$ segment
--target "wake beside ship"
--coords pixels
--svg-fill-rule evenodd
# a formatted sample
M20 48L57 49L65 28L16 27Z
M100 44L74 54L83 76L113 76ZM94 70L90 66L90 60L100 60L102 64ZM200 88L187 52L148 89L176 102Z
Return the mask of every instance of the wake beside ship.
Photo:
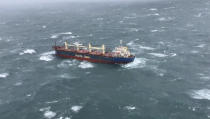
M64 58L70 58L80 60L85 60L91 62L101 63L118 64L126 64L134 61L135 57L135 56L131 54L127 47L121 45L117 47L115 47L113 51L106 51L106 48L104 44L100 47L98 47L92 46L89 42L88 46L83 46L83 45L78 43L70 44L66 41L65 40L64 45L58 46L55 44L53 47L56 53L56 57L57 56Z

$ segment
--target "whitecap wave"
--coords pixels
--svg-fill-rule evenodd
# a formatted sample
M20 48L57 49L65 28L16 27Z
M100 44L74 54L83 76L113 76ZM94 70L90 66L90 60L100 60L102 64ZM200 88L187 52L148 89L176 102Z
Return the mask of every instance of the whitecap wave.
M39 109L39 111L44 112L44 114L43 114L45 118L50 119L56 116L56 113L50 110L51 109L50 105L49 107L47 107Z
M170 56L173 57L177 56L177 54L175 53L170 53Z
M170 21L175 19L176 18L168 17L161 17L157 19L160 21Z
M66 117L63 119L72 119L70 117Z
M154 29L156 30L150 30L150 32L158 32L158 30Z
M126 16L122 19L135 19L137 17L135 16Z
M37 52L33 49L27 49L19 53L19 55L28 54L33 54Z
M66 60L62 61L60 64L56 65L60 68L70 68L68 67L73 66L77 64L77 61L75 60Z
M50 38L55 39L59 37L61 35L72 35L72 32L63 32L61 33L57 33L53 34Z
M43 30L44 29L48 27L45 25L42 26Z
M200 77L200 79L208 81L209 79L210 81L210 77L208 76L204 76Z
M18 82L13 85L15 86L19 86L23 84L22 82Z
M44 111L48 111L52 108L49 106L48 107L40 108L39 111L44 112Z
M66 73L62 74L61 73L60 77L66 79L68 79L72 77L70 74Z
M71 109L73 112L77 113L84 107L80 106L76 105L77 106L72 106Z
M64 40L73 39L80 37L81 36L75 35L69 35L71 36L67 36L63 37Z
M153 30L151 30L149 31L153 33L158 32L164 32L166 30L162 29L158 29L160 30L155 29Z
M58 35L54 34L56 35L52 35L50 38L54 39L58 38Z
M139 47L140 49L149 50L154 50L156 48L149 47L147 46L143 46L138 44L133 41L129 41L131 42L127 43L128 46L132 47L132 49L139 51ZM136 41L137 41L137 40L136 39Z
M167 57L168 55L160 53L147 53L153 56L160 57Z
M55 51L50 51L48 52L42 53L39 59L45 61L51 61L55 58L51 55L55 54Z
M135 58L134 61L128 64L124 65L121 66L128 69L141 68L145 67L146 63L146 59L144 58Z
M141 49L149 50L153 50L156 49L151 47L145 46L143 46L139 45L140 50Z
M59 119L72 119L69 117L64 117L60 116L62 117L56 118Z
M190 93L191 97L195 99L205 99L210 100L210 89L203 89L199 90L195 90Z
M197 17L201 17L202 15L202 13L197 13L199 14L193 16Z
M128 46L132 46L135 45L134 41L129 41L131 42L127 43Z
M57 34L64 35L71 35L73 33L71 32L62 32L64 33L59 33Z
M130 111L135 110L137 108L134 106L125 106L124 108Z
M157 13L152 13L154 14L148 14L145 16L159 16L161 14Z
M165 9L165 10L177 8L175 7L168 7L163 9Z
M53 100L55 101L51 101L45 102L48 104L56 103L60 101L56 100Z
M84 62L80 62L80 65L79 63L78 67L83 69L92 68L95 66L91 63L83 61Z
M44 112L44 117L48 119L50 119L56 116L56 113L52 111L49 110Z
M206 44L201 44L194 47L202 48L206 46Z
M9 73L1 73L0 76L0 78L5 78L9 76Z
M157 11L157 8L151 8L148 10L153 11Z

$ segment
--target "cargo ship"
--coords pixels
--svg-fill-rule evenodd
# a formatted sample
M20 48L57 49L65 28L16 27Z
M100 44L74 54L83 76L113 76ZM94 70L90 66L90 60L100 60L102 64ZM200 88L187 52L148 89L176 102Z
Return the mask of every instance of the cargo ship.
M73 43L71 44L66 41L65 40L64 45L57 46L55 42L55 44L53 47L56 53L56 57L57 56L64 58L68 58L80 60L83 60L91 62L100 63L119 64L126 64L134 61L135 57L136 56L132 55L128 49L128 47L122 46L122 40L120 44L120 46L114 48L114 50L110 51L106 51L106 48L104 44L100 47L92 46L89 42L88 46L84 46L81 44L77 43Z

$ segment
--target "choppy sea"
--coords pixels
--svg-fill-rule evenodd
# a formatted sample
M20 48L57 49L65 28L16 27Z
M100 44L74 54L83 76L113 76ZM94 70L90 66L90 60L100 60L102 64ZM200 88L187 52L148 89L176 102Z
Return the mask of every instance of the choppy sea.
M210 0L164 0L166 1L146 2L106 2L80 3L64 2L27 5L7 7L1 6L0 15L0 119L206 119L210 118L210 8ZM111 48L112 47L119 45L120 39L136 56L135 62L125 65L118 65L100 64L61 58L56 57L52 47L56 39L60 43L66 40L70 42L80 42L86 44L90 42L97 45L103 43Z

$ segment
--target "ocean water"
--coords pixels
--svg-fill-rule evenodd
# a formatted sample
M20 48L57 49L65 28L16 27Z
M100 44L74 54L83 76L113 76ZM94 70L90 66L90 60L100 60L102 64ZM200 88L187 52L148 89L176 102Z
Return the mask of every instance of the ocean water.
M114 3L108 2L102 3L72 3L68 2L50 3L31 5L27 5L19 7L5 7L1 6L0 17L0 119L206 119L210 118L210 12L210 0L172 0L170 1L142 2L132 2ZM123 44L129 47L132 53L136 55L135 61L126 65L119 65L99 64L67 59L57 58L51 47L56 39L60 44L67 39L70 42L78 42L86 44L89 42L96 45L105 43L109 49L119 45L120 40L123 40Z

